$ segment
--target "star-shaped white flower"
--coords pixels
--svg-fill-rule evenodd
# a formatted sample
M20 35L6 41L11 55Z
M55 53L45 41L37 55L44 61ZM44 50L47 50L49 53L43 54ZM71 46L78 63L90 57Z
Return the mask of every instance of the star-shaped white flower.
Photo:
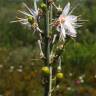
M37 30L41 32L41 30L39 29L37 20L38 16L38 12L37 3L36 2L38 1L34 0L34 9L30 9L24 2L23 4L25 8L26 8L28 12L19 10L17 11L25 16L23 18L19 17L18 16L16 21L11 21L11 23L18 22L19 22L23 25L25 25L29 27L33 27L36 31Z
M59 24L57 26L57 31L61 32L60 33L60 40L61 40L65 41L66 35L68 35L72 37L76 37L77 31L76 33L76 28L80 27L82 25L76 22L78 22L78 16L72 15L70 14L74 11L72 10L70 10L70 4L68 1L68 3L65 7L62 13L59 17L58 20L59 20Z

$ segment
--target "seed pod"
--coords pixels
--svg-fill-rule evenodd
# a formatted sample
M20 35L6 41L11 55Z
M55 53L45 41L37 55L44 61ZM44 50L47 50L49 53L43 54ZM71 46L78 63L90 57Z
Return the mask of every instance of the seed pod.
M58 72L56 75L56 84L57 86L60 82L61 84L62 79L63 81L64 76L62 72Z
M34 18L32 16L28 16L28 22L31 24L35 23L34 22Z
M42 74L45 76L49 76L50 74L50 72L49 67L45 66L43 68L42 66L41 72L42 70Z
M56 79L58 80L62 80L64 77L63 73L62 72L58 72L56 75Z
M47 7L48 6L44 3L42 3L41 2L40 7L43 11L46 11Z

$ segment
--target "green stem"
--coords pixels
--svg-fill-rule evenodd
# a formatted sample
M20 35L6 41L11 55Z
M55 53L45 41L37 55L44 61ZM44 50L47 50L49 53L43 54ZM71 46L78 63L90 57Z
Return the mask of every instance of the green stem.
M50 68L50 72L49 85L49 96L53 95L52 94L52 69L53 69L51 65L49 66ZM50 24L52 21L52 13L53 15L52 10L52 5L50 5ZM52 27L50 25L50 32L52 32Z
M52 89L52 67L49 62L50 57L49 59L50 56L50 48L49 35L49 31L51 31L52 33L52 27L49 26L49 22L52 22L52 5L50 5L49 7L48 2L47 0L43 2L46 3L47 7L47 9L45 15L45 59L46 57L45 64L47 66L49 66L50 71L50 75L47 79L47 82L45 84L45 92L44 96L49 96L53 95L51 94L52 92L51 93ZM49 30L49 29L50 29L51 30Z
M49 37L49 8L47 2L47 0L44 0L44 3L47 5L47 9L45 13L44 19L45 23L44 21L45 29L45 33L44 31L45 37L45 53L44 51L45 55L45 59L46 57L45 62L45 66L49 66L49 60L50 50ZM49 77L47 77L45 83L45 88L44 92L45 90L44 96L49 96L49 84L50 82ZM47 82L46 83L46 81L47 81Z

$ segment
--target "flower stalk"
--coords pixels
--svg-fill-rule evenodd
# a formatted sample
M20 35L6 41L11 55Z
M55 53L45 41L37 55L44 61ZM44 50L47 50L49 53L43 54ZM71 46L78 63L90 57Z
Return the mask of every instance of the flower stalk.
M61 59L64 48L66 46L67 40L65 39L69 39L67 37L73 38L77 36L77 28L82 26L82 24L83 23L79 22L83 20L78 19L78 16L72 15L73 10L71 10L70 3L70 2L65 6L63 10L62 9L59 5L58 8L53 1L54 0L43 0L43 2L41 4L41 8L40 10L37 6L37 0L34 0L34 7L35 8L31 9L26 5L28 4L23 3L24 6L27 10L27 12L25 11L18 10L19 13L25 16L21 17L20 16L16 18L18 20L12 21L11 22L11 23L18 22L25 26L26 26L30 27L33 31L34 35L37 36L37 41L40 51L40 59L43 61L44 65L42 68L42 85L44 85L44 96L52 96L52 92L58 90L59 88L59 86L62 81L64 76L63 77ZM41 18L42 17L43 17L44 23L44 28L45 29L41 30L39 25ZM55 18L54 20L53 18L53 7L55 7L57 11L57 15L59 16L54 16ZM40 60L38 59L32 59L35 60ZM53 30L54 29L56 30Z
M45 12L44 19L45 28L44 29L45 41L44 39L45 43L44 41L45 45L45 53L44 51L45 57L45 66L50 66L49 63L50 47L49 40L49 11L48 0L44 0L45 5L46 3L47 8ZM45 91L44 89L45 93L44 91L44 96L49 96L49 92L50 80L50 76L49 78L50 74L46 79L47 79L47 82L45 82L45 89L44 87Z
M49 85L49 96L52 96L52 71L53 69L51 63L49 67L50 67L50 72ZM52 15L53 17L52 9L52 5L51 3L49 10L50 8L50 23L52 23L52 17L53 19ZM52 26L50 26L50 31L52 34Z

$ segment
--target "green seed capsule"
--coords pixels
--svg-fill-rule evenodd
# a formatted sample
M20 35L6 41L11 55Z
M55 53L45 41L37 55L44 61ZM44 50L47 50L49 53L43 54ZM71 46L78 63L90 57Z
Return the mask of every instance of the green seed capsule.
M43 3L42 2L40 6L43 11L45 11L47 9L47 5Z
M34 23L34 18L32 16L28 16L28 22L32 24Z
M56 79L58 80L62 80L64 77L63 73L62 72L58 72L56 75Z
M43 66L41 70L43 75L48 76L50 75L50 72L49 67L45 66L44 68Z

